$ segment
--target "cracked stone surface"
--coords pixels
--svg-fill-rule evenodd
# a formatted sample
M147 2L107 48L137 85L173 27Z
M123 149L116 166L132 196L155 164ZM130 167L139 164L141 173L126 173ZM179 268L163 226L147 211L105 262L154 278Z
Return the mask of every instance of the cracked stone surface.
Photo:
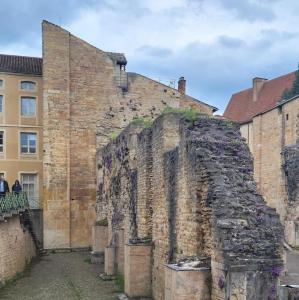
M7 300L48 300L59 299L81 300L90 299L105 300L116 299L117 291L117 287L113 281L103 281L97 276L103 272L103 265L93 265L89 263L89 252L73 252L71 253L57 253L41 257L39 261L33 263L31 268L24 273L24 277L0 290L0 299Z

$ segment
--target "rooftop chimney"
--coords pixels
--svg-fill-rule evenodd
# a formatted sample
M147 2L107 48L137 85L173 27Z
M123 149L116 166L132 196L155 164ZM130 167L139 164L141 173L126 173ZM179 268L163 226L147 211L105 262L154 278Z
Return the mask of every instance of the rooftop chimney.
M265 81L266 81L268 80L264 78L260 78L256 77L253 80L253 100L254 102L258 101L259 94L262 88Z
M178 90L181 95L185 95L186 93L186 81L184 77L180 77L178 83Z

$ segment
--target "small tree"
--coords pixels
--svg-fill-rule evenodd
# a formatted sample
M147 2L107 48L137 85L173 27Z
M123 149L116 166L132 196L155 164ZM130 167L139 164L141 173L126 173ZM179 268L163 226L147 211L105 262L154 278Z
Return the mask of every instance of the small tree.
M280 101L288 100L289 99L295 96L299 95L299 65L298 63L298 68L295 73L295 78L291 89L285 89L282 94L281 97Z

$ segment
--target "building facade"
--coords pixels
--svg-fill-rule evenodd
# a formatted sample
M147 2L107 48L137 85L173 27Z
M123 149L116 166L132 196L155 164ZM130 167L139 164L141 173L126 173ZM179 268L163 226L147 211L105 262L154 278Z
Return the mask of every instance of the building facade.
M43 164L42 166L43 154L42 101L42 60L37 58L24 57L4 55L0 55L0 173L4 175L11 188L17 178L22 184L23 190L27 192L31 208L38 209L42 207L43 173Z
M254 159L254 175L260 191L270 206L275 208L280 215L281 220L285 226L285 239L292 246L299 246L299 196L298 189L299 175L297 171L299 164L299 149L298 145L299 139L299 97L294 97L285 101L280 101L284 90L291 88L295 79L295 72L270 80L259 78L254 79L252 88L233 95L225 111L224 116L241 124L241 134L246 139Z

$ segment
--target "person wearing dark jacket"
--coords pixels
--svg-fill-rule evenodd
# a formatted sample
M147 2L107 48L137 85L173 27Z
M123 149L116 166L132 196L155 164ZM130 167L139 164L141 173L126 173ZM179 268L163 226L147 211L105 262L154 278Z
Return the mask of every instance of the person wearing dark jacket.
M5 193L9 193L10 189L9 191L9 186L7 182L4 178L2 174L0 176L0 197L3 197L7 194Z
M19 180L15 180L15 182L12 187L12 192L16 194L20 194L22 192L22 188L20 184Z

